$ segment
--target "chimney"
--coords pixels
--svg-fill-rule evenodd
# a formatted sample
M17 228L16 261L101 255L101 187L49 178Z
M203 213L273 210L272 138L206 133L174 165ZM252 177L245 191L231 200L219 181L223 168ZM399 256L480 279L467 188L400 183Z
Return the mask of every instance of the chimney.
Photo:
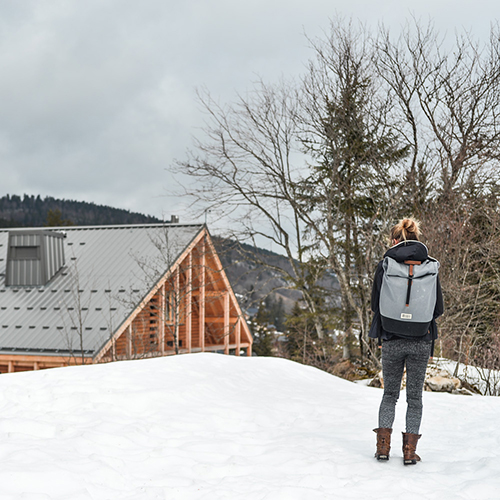
M63 240L66 236L61 232L42 230L23 230L19 231L10 231L7 255L6 280L6 286L45 286L65 264Z
M171 215L171 218L170 223L179 223L179 216L175 215Z

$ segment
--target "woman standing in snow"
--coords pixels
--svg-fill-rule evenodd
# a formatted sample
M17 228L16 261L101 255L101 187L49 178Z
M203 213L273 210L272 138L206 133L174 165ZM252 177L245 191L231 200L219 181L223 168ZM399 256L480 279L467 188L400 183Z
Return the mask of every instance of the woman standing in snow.
M384 392L379 411L379 426L373 431L377 433L377 448L375 456L378 460L388 460L396 404L399 397L401 383L405 367L407 375L406 386L407 405L406 420L406 432L403 432L403 452L405 465L414 464L421 459L416 453L417 440L421 437L419 431L422 415L422 394L428 360L432 353L437 333L436 319L443 313L443 300L438 274L439 263L428 255L427 247L419 241L420 231L418 221L406 218L391 229L391 248L385 253L384 258L377 266L372 290L371 307L374 314L369 336L378 339L382 349L382 362L384 385ZM421 281L426 281L426 286L422 285ZM427 319L422 321L421 316Z

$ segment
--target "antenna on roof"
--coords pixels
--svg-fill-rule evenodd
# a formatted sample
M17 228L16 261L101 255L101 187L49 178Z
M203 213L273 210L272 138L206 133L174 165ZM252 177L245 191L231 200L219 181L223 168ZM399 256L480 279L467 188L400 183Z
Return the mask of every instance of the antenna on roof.
M207 216L210 211L211 213L211 209L206 209L205 212L205 227L207 224Z

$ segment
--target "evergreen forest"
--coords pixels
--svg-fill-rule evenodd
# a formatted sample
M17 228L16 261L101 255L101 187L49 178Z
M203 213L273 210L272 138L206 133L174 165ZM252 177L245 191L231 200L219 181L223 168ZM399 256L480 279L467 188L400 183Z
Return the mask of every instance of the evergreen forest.
M0 227L40 227L44 226L87 225L133 224L162 222L159 219L130 211L96 204L89 202L59 199L51 197L44 197L24 194L24 196L6 194L0 198Z

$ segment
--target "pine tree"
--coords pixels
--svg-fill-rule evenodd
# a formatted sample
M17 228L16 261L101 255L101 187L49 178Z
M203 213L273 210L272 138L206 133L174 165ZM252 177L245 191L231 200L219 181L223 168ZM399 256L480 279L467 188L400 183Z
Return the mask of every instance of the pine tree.
M69 219L63 219L61 210L57 209L48 211L45 226L48 227L55 227L72 226L75 224Z

